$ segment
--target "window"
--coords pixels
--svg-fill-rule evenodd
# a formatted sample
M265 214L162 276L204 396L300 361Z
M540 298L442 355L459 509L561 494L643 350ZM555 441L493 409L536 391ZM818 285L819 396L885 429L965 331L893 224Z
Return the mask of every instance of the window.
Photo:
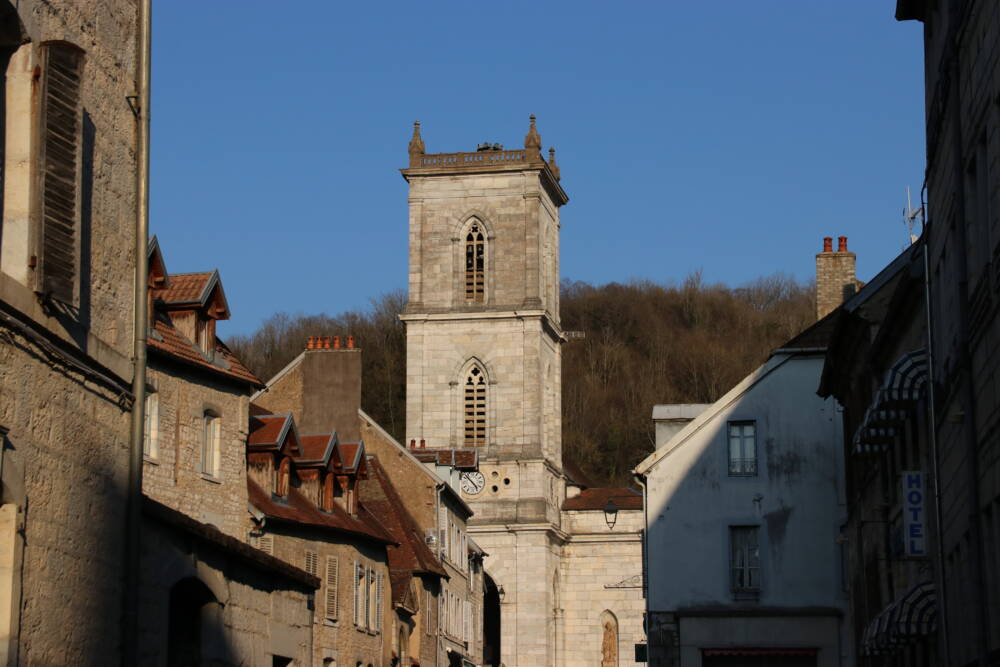
M249 538L249 544L254 547L270 555L273 555L273 536L268 535L264 535L254 531L251 531Z
M318 555L315 551L306 550L305 553L304 564L304 568L306 572L314 576L318 576Z
M759 540L759 526L731 526L730 531L732 578L731 587L735 593L758 593L760 589Z
M470 226L465 238L465 297L467 302L474 303L484 303L485 299L485 239L481 224L474 220Z
M278 468L275 491L275 495L285 499L288 495L291 471L290 470L290 458L284 457L281 461Z
M358 627L362 625L363 604L362 597L363 585L365 578L365 568L355 560L354 565L354 625Z
M730 476L757 476L756 435L756 423L752 421L741 421L739 422L729 422L728 427L729 446L728 451L728 468Z
M487 384L484 372L477 366L473 366L469 371L465 379L464 394L464 444L468 447L480 447L486 445L486 390Z
M158 393L148 393L145 402L144 428L143 455L152 459L158 458L158 423L159 419L158 408Z
M39 145L40 217L41 225L38 248L38 291L67 303L75 303L78 285L80 196L82 119L81 100L81 80L84 52L71 44L56 42L44 45Z
M328 620L337 620L339 608L338 603L338 587L339 561L337 557L328 556L326 560L325 615Z
M431 622L431 610L433 607L433 593L429 588L425 592L425 604L423 612L423 619L422 619L425 629L425 634L429 635L433 635L433 628Z
M212 477L218 477L220 451L221 429L221 417L211 412L205 412L203 420L203 437L201 459L201 472Z

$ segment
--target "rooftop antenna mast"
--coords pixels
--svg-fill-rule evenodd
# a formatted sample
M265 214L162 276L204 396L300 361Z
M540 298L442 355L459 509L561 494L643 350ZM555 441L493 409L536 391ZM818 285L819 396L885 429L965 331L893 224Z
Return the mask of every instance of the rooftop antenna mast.
M903 222L906 228L907 238L907 243L903 246L903 250L917 240L918 236L914 234L914 226L918 218L922 216L923 212L923 207L913 207L911 204L911 196L910 187L906 186L906 205L903 211Z

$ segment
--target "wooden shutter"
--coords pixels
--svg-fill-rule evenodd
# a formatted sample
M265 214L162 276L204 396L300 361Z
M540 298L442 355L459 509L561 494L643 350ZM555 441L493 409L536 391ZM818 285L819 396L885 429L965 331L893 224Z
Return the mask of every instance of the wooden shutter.
M443 503L439 507L438 523L440 539L439 548L439 552L442 556L446 556L448 553L448 517L447 510Z
M360 598L360 580L363 571L357 561L354 562L353 575L354 587L353 591L354 606L353 613L355 626L360 626L361 617Z
M425 595L425 608L422 615L424 619L425 631L426 635L432 635L434 631L431 621L433 605L433 592L428 589Z
M378 632L382 630L383 604L383 575L380 571L376 576L376 599L375 612L376 616L375 621L375 628Z
M328 556L326 560L326 589L325 604L326 608L325 612L328 619L335 620L338 616L338 584L339 562L337 557Z
M81 78L84 52L71 44L50 43L44 47L44 65L40 103L40 140L39 144L40 190L39 289L62 302L73 303L76 293L79 240L78 236L81 140Z
M318 576L318 555L316 552L307 550L305 553L305 571L314 576Z
M258 548L268 554L273 556L273 536L263 535L258 538Z

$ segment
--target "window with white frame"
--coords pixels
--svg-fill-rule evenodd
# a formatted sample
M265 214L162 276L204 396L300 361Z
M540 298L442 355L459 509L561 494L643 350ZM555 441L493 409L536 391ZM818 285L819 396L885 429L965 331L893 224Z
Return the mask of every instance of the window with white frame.
M755 594L760 592L759 526L730 526L731 574L731 587L734 593L748 593Z
M757 476L756 421L730 421L728 425L728 470L729 476Z
M205 411L203 418L203 431L201 461L201 472L212 477L218 477L219 471L221 440L221 418L215 413L211 411Z
M158 427L159 423L158 394L153 392L147 394L145 402L144 427L143 453L147 458L154 459L158 459Z

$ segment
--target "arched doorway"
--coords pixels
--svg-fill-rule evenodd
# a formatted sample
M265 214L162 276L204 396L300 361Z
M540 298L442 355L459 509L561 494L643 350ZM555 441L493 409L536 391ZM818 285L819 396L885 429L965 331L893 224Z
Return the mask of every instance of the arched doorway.
M612 612L606 610L600 615L601 633L601 667L618 667L619 663L618 630L618 620Z
M501 660L501 602L498 588L494 581L489 575L484 573L483 629L483 657L484 665L490 667L499 667Z
M207 624L211 610L219 605L216 598L204 583L194 578L186 578L175 584L170 591L167 642L167 667L178 667L201 664L205 639L203 630Z

